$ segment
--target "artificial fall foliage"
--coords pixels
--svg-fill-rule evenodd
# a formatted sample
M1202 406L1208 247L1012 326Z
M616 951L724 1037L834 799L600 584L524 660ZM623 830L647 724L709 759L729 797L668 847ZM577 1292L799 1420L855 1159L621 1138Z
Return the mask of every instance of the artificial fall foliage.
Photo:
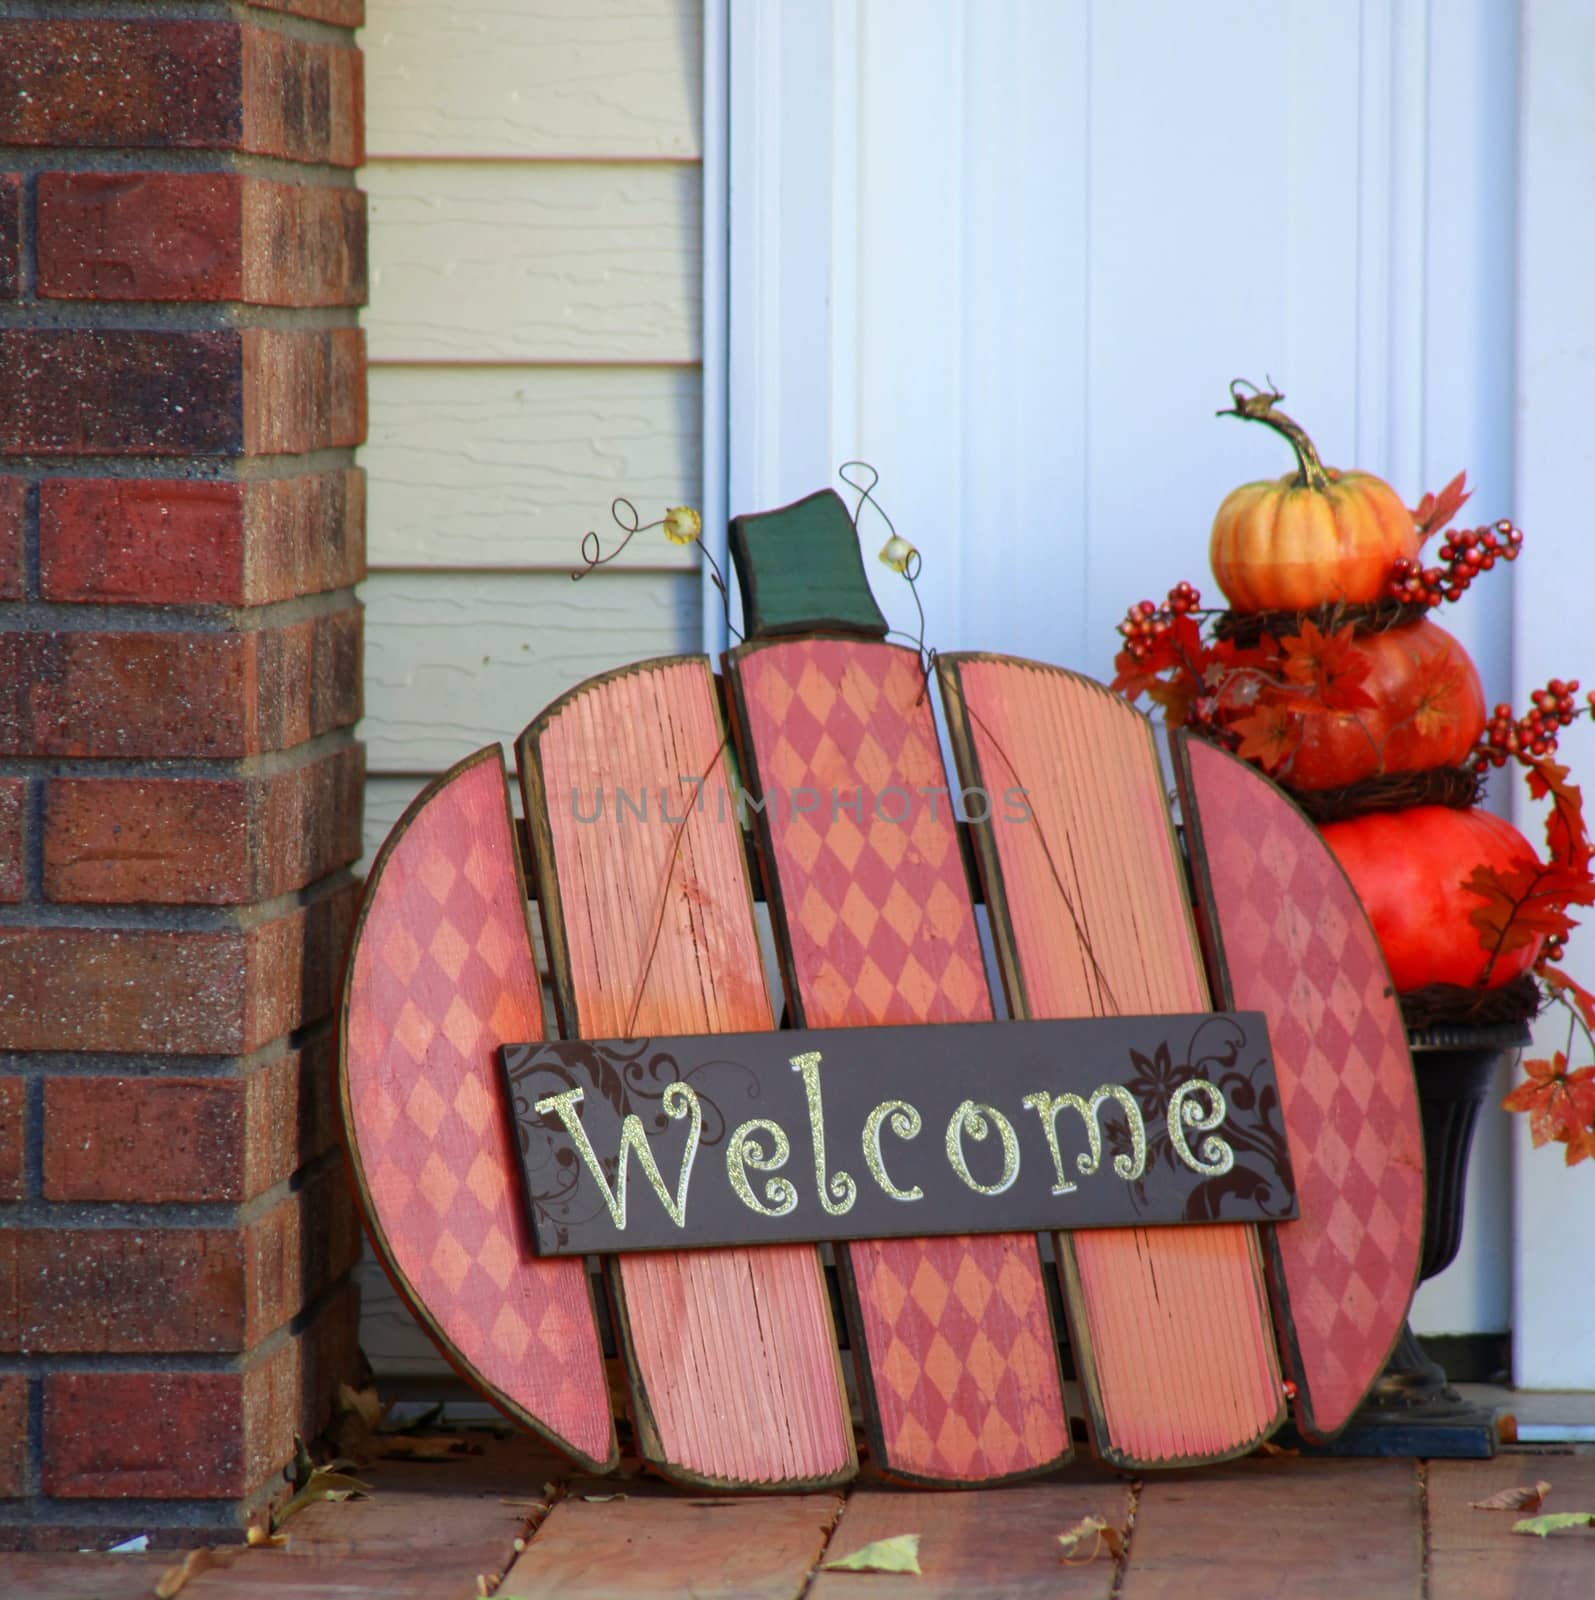
M1527 953L1543 1000L1563 1004L1569 1015L1569 1049L1524 1064L1525 1079L1502 1104L1529 1115L1533 1143L1564 1143L1568 1166L1595 1156L1595 1066L1568 1067L1575 1034L1583 1038L1583 1053L1595 1054L1595 999L1556 964L1577 921L1572 909L1595 905L1595 852L1584 817L1582 792L1555 757L1559 730L1595 707L1595 691L1579 702L1577 681L1550 680L1520 716L1501 704L1485 719L1474 699L1477 675L1461 648L1449 649L1417 633L1435 607L1460 599L1475 579L1521 552L1522 533L1508 521L1447 532L1469 496L1464 472L1409 511L1419 555L1394 558L1379 597L1353 608L1334 600L1294 613L1203 611L1199 592L1188 582L1177 583L1160 606L1146 599L1130 607L1121 624L1113 687L1133 702L1145 694L1171 726L1192 729L1298 791L1335 790L1437 768L1468 768L1480 778L1512 761L1522 768L1531 797L1547 802L1544 860L1524 853L1501 865L1477 865L1460 884L1483 955L1478 988L1529 960ZM1234 413L1278 427L1277 394L1238 395ZM1437 562L1424 566L1421 548L1438 535ZM1387 658L1394 647L1404 654L1393 679ZM1310 488L1310 474L1293 482L1296 491Z

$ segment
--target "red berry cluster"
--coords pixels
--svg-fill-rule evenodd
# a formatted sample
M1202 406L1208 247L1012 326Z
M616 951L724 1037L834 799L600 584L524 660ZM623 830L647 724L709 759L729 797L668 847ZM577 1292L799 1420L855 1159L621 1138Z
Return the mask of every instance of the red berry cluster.
M1531 709L1520 718L1514 719L1510 705L1503 703L1496 705L1486 726L1473 760L1474 769L1481 773L1504 766L1508 759L1538 760L1555 752L1558 745L1558 729L1568 726L1581 713L1576 698L1580 682L1552 678L1545 688L1535 691L1531 697ZM1585 698L1589 707L1595 712L1595 690Z
M1502 520L1493 525L1451 532L1437 550L1443 566L1420 567L1416 559L1400 558L1394 563L1386 591L1388 596L1404 604L1434 608L1444 601L1456 602L1481 572L1490 570L1498 560L1515 560L1524 536L1510 521Z
M1155 645L1170 633L1174 618L1195 612L1200 607L1200 592L1188 582L1183 580L1170 590L1164 604L1160 607L1149 600L1143 600L1129 607L1124 619L1117 627L1125 642L1126 651L1136 661L1145 663L1151 656Z

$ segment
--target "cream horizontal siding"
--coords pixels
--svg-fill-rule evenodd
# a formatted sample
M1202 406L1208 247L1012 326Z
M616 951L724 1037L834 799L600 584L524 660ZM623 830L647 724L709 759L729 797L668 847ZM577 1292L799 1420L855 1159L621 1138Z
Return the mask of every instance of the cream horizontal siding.
M697 165L382 162L366 170L372 257L370 303L365 318L370 356L376 361L682 363L697 361L700 352L701 184Z
M501 0L467 6L443 5L431 0L371 0L365 39L369 147L386 155L521 157L602 156L696 158L701 154L702 10L696 0Z
M700 605L694 556L651 532L607 568L571 583L589 529L611 550L620 540L608 514L615 496L631 498L644 522L701 497L700 399L702 28L699 0L494 0L467 8L421 0L367 0L366 54L372 290L364 321L371 358L366 606L367 865L409 803L435 774L487 743L506 747L548 702L587 676L636 659L697 649ZM362 1340L380 1374L442 1372L434 1351L374 1272Z
M374 369L370 377L371 429L364 460L369 476L369 560L376 566L467 566L565 568L577 566L581 534L592 528L608 552L620 541L608 510L615 496L627 496L650 522L663 507L696 500L701 479L700 377L694 369L442 368L403 366ZM655 533L638 537L619 560L627 569L695 570L697 550L672 544Z
M366 583L365 736L369 768L375 772L418 774L439 771L493 740L511 741L546 704L587 677L631 660L693 651L699 638L698 584L695 575L601 574L576 583L561 574L376 573Z

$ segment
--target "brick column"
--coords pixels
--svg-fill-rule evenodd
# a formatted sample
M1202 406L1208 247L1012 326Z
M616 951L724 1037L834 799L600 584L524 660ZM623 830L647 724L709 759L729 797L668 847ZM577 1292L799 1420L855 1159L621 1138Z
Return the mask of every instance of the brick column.
M350 454L364 432L364 204L350 177L361 151L360 0L259 0L253 5L75 5L67 18L0 17L0 1547L103 1545L135 1531L188 1545L231 1537L275 1491L296 1431L313 1436L356 1352L355 1221L335 1139L332 1006L355 898L363 756L351 730L359 712L363 486Z

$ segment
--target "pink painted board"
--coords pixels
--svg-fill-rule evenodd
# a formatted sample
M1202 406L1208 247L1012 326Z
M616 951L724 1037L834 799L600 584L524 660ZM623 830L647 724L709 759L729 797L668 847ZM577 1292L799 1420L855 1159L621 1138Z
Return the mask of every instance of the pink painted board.
M589 681L550 707L529 728L518 746L549 948L566 1036L598 1038L753 1031L773 1027L749 885L743 836L727 783L728 750L708 663L701 657L639 663ZM610 1274L642 1452L673 1479L712 1486L770 1488L841 1483L855 1474L858 1462L821 1258L813 1244L617 1256Z
M997 804L974 832L1000 968L1015 1016L1158 1014L1207 1010L1210 1005L1149 723L1099 684L1058 669L1000 656L943 656L940 676L962 783L994 795L1023 789L1029 816L1012 821L1013 806ZM1251 1226L1194 1224L1162 1229L1083 1230L1055 1236L1074 1348L1097 1449L1115 1464L1149 1466L1220 1459L1251 1449L1284 1419L1282 1382L1271 1334L1257 1231ZM1170 1072L1178 1063L1152 1063L1148 1073Z
M592 1470L608 1470L619 1458L584 1262L535 1256L520 1197L521 1180L496 1055L499 1044L543 1038L541 995L528 926L526 889L509 809L502 755L495 745L463 761L426 789L395 827L372 868L347 967L341 1026L340 1087L346 1140L370 1238L395 1287L453 1365L504 1411Z
M1264 1230L1271 1291L1287 1373L1297 1385L1297 1427L1307 1439L1326 1440L1343 1428L1385 1366L1406 1318L1421 1261L1424 1220L1424 1154L1417 1093L1400 1010L1377 940L1352 887L1317 830L1278 787L1251 767L1209 744L1182 736L1176 740L1177 764L1202 921L1219 1003L1266 1014L1300 1208L1299 1219Z
M793 1022L810 1028L987 1019L992 1015L970 892L949 802L929 695L914 652L881 644L832 637L750 644L732 653L730 669L744 777L761 791L760 846ZM882 1471L926 1484L990 1482L1046 1470L1071 1452L1056 1347L1037 1242L1030 1234L878 1241L838 1248L850 1302L852 1345L873 1448Z

